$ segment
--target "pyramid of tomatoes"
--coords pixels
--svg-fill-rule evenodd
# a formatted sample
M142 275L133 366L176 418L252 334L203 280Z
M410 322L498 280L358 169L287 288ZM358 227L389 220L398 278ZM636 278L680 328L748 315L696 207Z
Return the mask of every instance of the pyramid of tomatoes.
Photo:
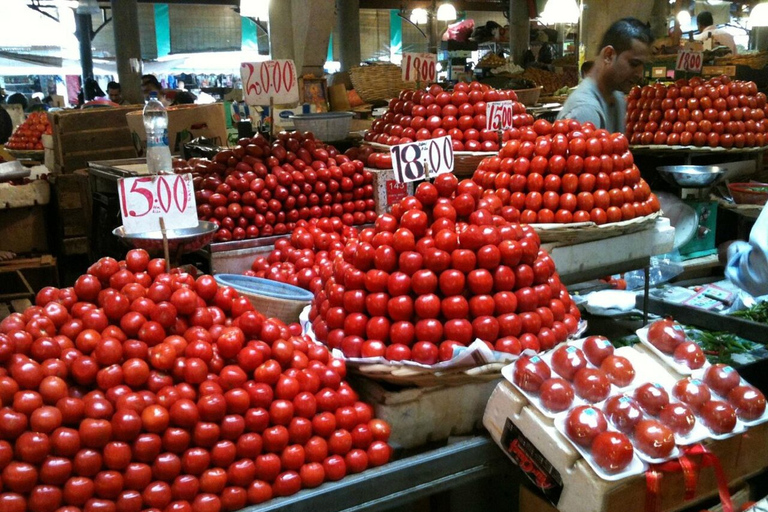
M262 136L241 139L236 147L216 153L211 162L198 162L194 169L194 184L199 218L219 225L215 241L220 242L291 233L298 221L331 216L339 217L346 225L361 224L372 221L376 218L372 176L361 161L352 159L318 140L309 132L280 132L272 143Z
M632 145L704 146L730 148L761 147L765 145L768 132L768 125L765 93L759 92L754 82L731 80L727 75L706 80L699 77L678 80L672 85L658 84L632 88L628 98L626 132Z
M513 114L512 118L514 126L525 126L533 123L533 117L526 113L525 106L517 100L517 94L512 90L498 90L477 82L470 83L457 83L452 91L446 91L439 85L433 85L425 90L402 90L397 99L392 99L385 114L379 119L373 122L372 128L365 135L365 141L394 145L420 140L426 140L451 135L454 151L499 151L499 131L485 129L487 125L486 113L487 103L506 100L513 100Z
M46 112L34 112L29 114L24 122L19 126L6 143L5 148L13 150L43 150L42 134L52 134L52 129Z
M345 381L345 362L332 358L327 348L301 335L301 327L265 317L232 288L220 288L211 275L194 276L177 270L167 274L165 260L153 259L143 250L131 250L122 262L103 257L69 288L44 288L37 294L36 305L0 321L0 502L7 511L201 511L233 511L279 496L283 496L388 462L390 426L374 418L372 410Z
M500 215L502 202L493 191L487 191L471 180L458 181L453 174L442 174L431 183L420 183L415 193L393 206L392 213L379 216L373 228L363 229L357 239L347 240L342 257L320 271L324 285L313 300L310 317L316 337L332 348L338 348L348 357L383 357L391 361L410 360L427 365L451 359L455 348L466 346L478 338L495 350L517 354L523 349L546 350L564 340L577 330L580 315L556 272L552 258L541 249L538 236L531 227L505 221Z
M629 220L649 215L660 210L659 201L641 175L634 162L627 137L620 133L612 134L589 123L581 124L574 120L558 120L553 123L540 119L532 125L513 129L504 134L511 139L504 143L499 155L483 159L472 178L479 186L492 191L502 202L501 214L507 221L534 224L591 222L602 224Z

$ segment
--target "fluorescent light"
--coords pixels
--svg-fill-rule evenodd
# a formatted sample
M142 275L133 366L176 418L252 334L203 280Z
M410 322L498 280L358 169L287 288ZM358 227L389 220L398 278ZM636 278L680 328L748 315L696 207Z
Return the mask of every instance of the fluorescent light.
M457 19L457 13L455 7L450 3L443 3L438 7L436 15L438 21L452 21Z
M548 25L560 23L575 23L579 22L580 14L580 10L575 0L548 0L539 18L543 23Z
M80 0L76 8L76 14L83 14L92 15L100 13L100 9L97 0Z
M680 27L688 27L691 23L691 16L689 10L680 10L677 15L677 20Z
M270 0L240 0L240 16L255 18L261 20L267 20L269 16L269 6Z
M759 27L768 26L768 3L759 3L753 7L750 13L749 20L748 22L750 27Z
M416 8L412 10L409 18L412 23L417 25L420 24L426 24L428 21L428 13L426 9L420 8Z

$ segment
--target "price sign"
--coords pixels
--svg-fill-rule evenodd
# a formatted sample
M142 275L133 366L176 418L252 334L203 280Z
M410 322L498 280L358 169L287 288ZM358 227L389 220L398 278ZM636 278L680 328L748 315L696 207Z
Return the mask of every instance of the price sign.
M182 175L162 175L151 177L123 178L119 180L118 188L122 219L127 234L160 231L160 218L163 217L167 229L180 229L198 226L197 212L191 173Z
M492 130L505 130L513 127L513 102L509 100L488 102L486 107L487 129Z
M675 69L679 71L694 72L700 72L702 68L702 59L703 53L699 51L680 50L678 53L676 65Z
M244 100L248 105L269 105L271 98L275 104L294 104L299 102L297 75L294 60L271 60L262 62L250 63L242 63L240 71L243 86Z
M454 166L454 155L451 136L444 136L439 138L402 144L390 148L395 175L398 182L402 183L428 179L439 174L453 172Z
M408 82L423 81L432 82L436 81L436 72L437 58L435 54L427 53L404 53L401 65L401 74L402 80Z

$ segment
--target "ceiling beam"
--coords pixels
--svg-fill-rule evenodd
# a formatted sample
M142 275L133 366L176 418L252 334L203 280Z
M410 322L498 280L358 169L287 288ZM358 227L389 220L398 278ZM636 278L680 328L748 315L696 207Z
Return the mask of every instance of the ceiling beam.
M420 7L425 8L431 8L434 2L427 0L415 0L411 1L393 0L360 0L360 8L375 9L399 9L402 7L409 9ZM495 1L486 1L454 0L452 2L456 9L462 11L504 11L504 6L501 2Z

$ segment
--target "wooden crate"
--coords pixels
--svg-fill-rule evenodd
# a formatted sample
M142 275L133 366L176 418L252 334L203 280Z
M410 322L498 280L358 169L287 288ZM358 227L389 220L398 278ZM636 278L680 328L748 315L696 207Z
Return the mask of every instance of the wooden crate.
M54 170L60 173L70 173L78 169L86 169L88 161L93 161L132 158L137 156L135 146L125 117L127 113L142 109L140 105L110 108L96 108L81 110L66 110L54 112L49 115L53 131Z
M59 253L65 255L88 254L88 238L90 234L92 213L91 196L87 170L81 169L69 174L57 175L53 177L55 204L55 220L59 244Z
M58 286L58 277L56 259L51 254L38 257L30 258L18 258L0 262L0 280L3 284L0 295L0 301L5 302L26 299L33 301L37 290L46 286ZM13 308L18 311L17 307Z

